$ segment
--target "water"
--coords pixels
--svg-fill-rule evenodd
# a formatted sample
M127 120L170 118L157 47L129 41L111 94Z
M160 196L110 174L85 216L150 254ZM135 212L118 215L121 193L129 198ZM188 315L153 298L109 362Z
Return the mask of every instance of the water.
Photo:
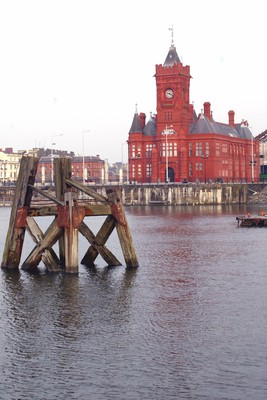
M244 399L263 400L267 399L267 301L266 228L238 228L234 217L247 210L239 208L207 207L200 208L134 207L126 210L140 266L139 270L127 271L125 267L107 268L99 258L96 269L80 268L79 276L46 275L41 268L39 274L30 274L21 270L16 273L0 271L0 399L15 400L24 399L135 400L202 399L206 400L227 399ZM114 232L107 245L122 262L119 243ZM10 209L0 209L3 232L8 223ZM25 257L33 247L33 242L26 237L24 248ZM90 227L96 231L101 219L89 219ZM80 252L82 257L87 248L86 242L81 240ZM5 237L3 233L0 246L2 250Z

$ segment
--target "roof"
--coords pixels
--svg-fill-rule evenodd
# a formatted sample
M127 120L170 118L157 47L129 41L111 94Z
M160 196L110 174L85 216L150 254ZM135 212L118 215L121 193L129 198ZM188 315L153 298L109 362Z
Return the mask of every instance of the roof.
M144 136L156 136L156 120L155 116L151 116L150 120L149 120L144 128L143 132Z
M167 67L175 65L173 64L181 63L181 62L177 53L175 46L172 44L170 48L164 63L164 67Z
M103 160L98 156L76 156L72 157L68 156L63 157L66 158L68 158L72 160L72 162L80 163L84 161L83 160L86 162L103 162ZM50 155L42 157L41 157L39 162L42 163L51 163L52 159L51 158L51 153ZM59 158L60 156L56 154L53 154L52 157L55 158Z
M131 127L129 133L129 134L134 133L138 133L142 132L141 124L140 119L140 118L137 112L134 115Z
M248 127L244 124L235 124L235 127L230 125L214 121L215 120L209 118L202 113L195 122L190 125L190 129L189 133L192 134L218 134L227 136L232 137L237 137L246 139L250 139L252 136L252 134Z
M255 139L259 141L260 142L266 142L267 140L267 130L265 130L265 131L256 136Z
M249 128L246 124L240 123L242 124L235 124L235 127L239 137L246 139L249 139L254 138Z
M72 157L72 161L78 163L85 161L86 162L101 162L99 161L103 162L103 161L98 155L96 156L76 156Z

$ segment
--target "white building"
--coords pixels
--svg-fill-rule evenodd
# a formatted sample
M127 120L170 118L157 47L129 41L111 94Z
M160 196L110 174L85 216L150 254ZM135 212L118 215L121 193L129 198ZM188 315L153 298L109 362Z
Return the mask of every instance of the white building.
M9 151L0 151L0 185L2 186L9 185L15 182L16 182L18 176L19 170L20 160L23 154L23 152L14 153Z

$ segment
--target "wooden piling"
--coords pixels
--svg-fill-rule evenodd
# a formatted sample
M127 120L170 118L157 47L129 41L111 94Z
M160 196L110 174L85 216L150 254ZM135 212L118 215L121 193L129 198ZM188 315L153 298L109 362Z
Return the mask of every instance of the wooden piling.
M16 186L14 198L6 240L2 260L1 267L10 269L19 267L24 240L26 225L26 219L31 202L32 196L32 189L29 185L34 185L35 177L37 171L38 159L34 157L22 157Z
M64 194L69 188L66 183L66 179L71 178L72 174L71 165L71 158L54 158L54 172L55 192L56 198L60 201L64 203L65 201ZM64 237L61 237L58 242L59 248L59 256L61 264L64 267L66 263L66 259L65 250L66 250L64 242Z
M121 199L121 197L119 189L111 188L106 191L109 200L111 204L111 210L112 214L115 219L115 224L124 257L125 261L127 267L137 267L139 266L137 258L133 244L132 237L130 231L125 214Z
M65 273L78 273L78 230L79 226L83 220L85 215L84 209L78 206L77 199L77 193L70 190L65 193L65 203L64 207L59 207L59 226L64 227L64 242L65 264Z
M104 259L108 266L117 266L122 264L106 246L106 242L116 227L127 268L138 267L138 263L134 248L130 231L122 204L119 189L112 188L107 191L106 197L72 179L71 161L68 157L55 159L54 168L55 196L51 193L46 193L34 186L34 182L38 164L38 159L31 157L22 157L18 179L2 261L1 268L18 268L20 261L26 228L35 243L35 246L22 265L22 269L29 270L36 268L42 260L48 272L57 272L63 269L66 273L77 274L79 262L78 257L79 232L87 239L90 245L81 262L87 266L93 266L98 255ZM85 216L92 217L96 215L102 215L107 217L98 232L95 236L84 221ZM44 234L33 217L37 216L45 216L50 215L55 217ZM32 202L33 189L48 200L51 206L44 205L34 206ZM88 196L79 203L78 192L84 193ZM59 246L59 256L54 252L53 247L57 242Z

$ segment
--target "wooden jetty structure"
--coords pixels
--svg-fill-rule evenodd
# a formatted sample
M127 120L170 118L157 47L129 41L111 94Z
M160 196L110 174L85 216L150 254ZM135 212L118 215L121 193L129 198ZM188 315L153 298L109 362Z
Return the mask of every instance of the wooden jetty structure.
M251 215L249 212L247 215L237 216L236 219L238 222L238 226L243 227L267 227L267 216L263 211L261 214L255 215Z
M110 188L106 190L106 196L72 179L71 158L55 158L54 163L54 173L55 195L34 186L39 158L26 156L21 158L20 167L9 224L1 265L2 269L19 269L26 230L35 242L35 246L21 266L22 270L31 270L36 269L42 260L48 272L62 271L77 275L79 262L78 257L78 238L79 232L88 240L89 246L80 263L87 266L93 266L98 254L102 257L108 266L117 266L121 264L114 254L106 247L106 243L115 228L117 232L127 269L139 267L129 227L121 200L119 188ZM83 220L87 217L107 216L96 236ZM54 216L52 222L44 233L36 222L36 217ZM35 192L46 200L36 205L33 200ZM52 247L58 242L58 256ZM81 200L77 194L81 194Z

